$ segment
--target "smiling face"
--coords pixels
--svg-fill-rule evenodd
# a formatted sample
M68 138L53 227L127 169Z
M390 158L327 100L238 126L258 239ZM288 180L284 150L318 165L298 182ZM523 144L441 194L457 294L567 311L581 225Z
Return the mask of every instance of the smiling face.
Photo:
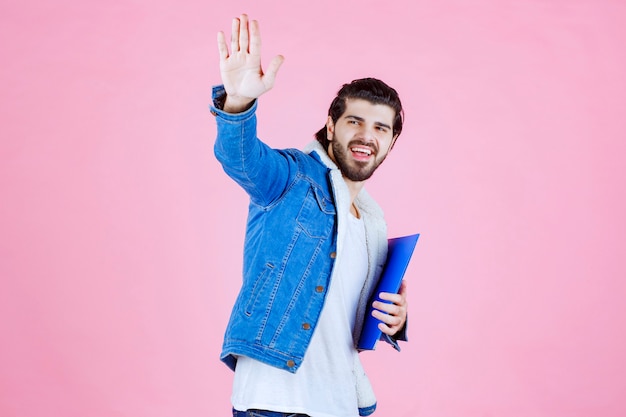
M330 115L327 122L327 134L330 145L328 151L330 157L339 168L345 178L354 182L359 182L367 180L384 160L392 146L397 136L394 137L392 128L395 116L395 110L386 104L375 104L363 99L346 99L346 109L334 124Z

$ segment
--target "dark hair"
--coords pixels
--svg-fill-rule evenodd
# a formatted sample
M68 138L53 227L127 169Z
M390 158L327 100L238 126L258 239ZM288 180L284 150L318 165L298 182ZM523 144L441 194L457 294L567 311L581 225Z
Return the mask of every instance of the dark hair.
M334 124L342 116L346 109L346 99L363 99L368 101L373 104L382 104L390 106L395 112L395 118L393 124L393 135L396 136L400 134L402 130L404 115L400 99L396 90L386 84L382 81L374 78L365 78L355 80L348 84L344 84L331 104L328 113ZM314 135L327 151L329 145L329 141L327 137L327 127L325 126Z

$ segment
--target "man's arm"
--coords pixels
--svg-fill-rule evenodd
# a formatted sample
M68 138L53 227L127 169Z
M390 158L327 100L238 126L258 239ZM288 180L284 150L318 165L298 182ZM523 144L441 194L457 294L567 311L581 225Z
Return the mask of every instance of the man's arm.
M266 206L270 204L283 193L295 174L294 163L284 153L272 149L257 138L255 113L258 97L272 88L277 71L283 60L281 56L275 57L265 73L261 68L260 46L261 42L259 29L257 21L248 22L246 14L233 19L230 54L223 32L218 33L218 46L220 57L220 68L223 85L213 87L213 105L210 111L216 116L217 128L217 137L214 148L214 153L228 175L244 188L256 205Z
M231 45L230 52L223 31L217 33L217 42L220 59L220 71L223 84L227 94L223 109L227 113L239 113L249 108L252 102L273 87L278 70L284 60L283 56L279 55L273 58L265 72L261 69L261 41L259 25L256 20L248 21L248 16L244 14L237 18L233 18L231 32Z

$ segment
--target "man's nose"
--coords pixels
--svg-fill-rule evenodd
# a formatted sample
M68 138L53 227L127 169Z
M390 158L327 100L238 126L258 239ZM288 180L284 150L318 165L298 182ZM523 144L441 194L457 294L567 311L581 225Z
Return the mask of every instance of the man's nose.
M374 126L371 126L363 125L360 133L364 141L368 142L372 142L375 141L376 135L376 131Z

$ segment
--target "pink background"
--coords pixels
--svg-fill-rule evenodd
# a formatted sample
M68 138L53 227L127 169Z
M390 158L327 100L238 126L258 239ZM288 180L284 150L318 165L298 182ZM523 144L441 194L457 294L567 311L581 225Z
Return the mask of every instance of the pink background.
M110 417L228 416L232 374L218 359L223 331L238 287L247 196L224 175L211 153L216 128L207 107L211 85L219 82L215 32L229 29L231 18L245 11L262 23L265 62L279 52L287 57L274 88L259 104L260 136L273 145L303 147L324 122L328 104L341 83L363 76L378 76L398 89L406 107L406 128L390 157L368 186L386 211L391 235L423 233L408 273L411 340L399 355L385 345L363 357L380 399L377 416L481 417L626 416L626 249L626 140L626 4L620 0L287 1L22 1L3 0L0 6L0 141L0 415L4 417Z

